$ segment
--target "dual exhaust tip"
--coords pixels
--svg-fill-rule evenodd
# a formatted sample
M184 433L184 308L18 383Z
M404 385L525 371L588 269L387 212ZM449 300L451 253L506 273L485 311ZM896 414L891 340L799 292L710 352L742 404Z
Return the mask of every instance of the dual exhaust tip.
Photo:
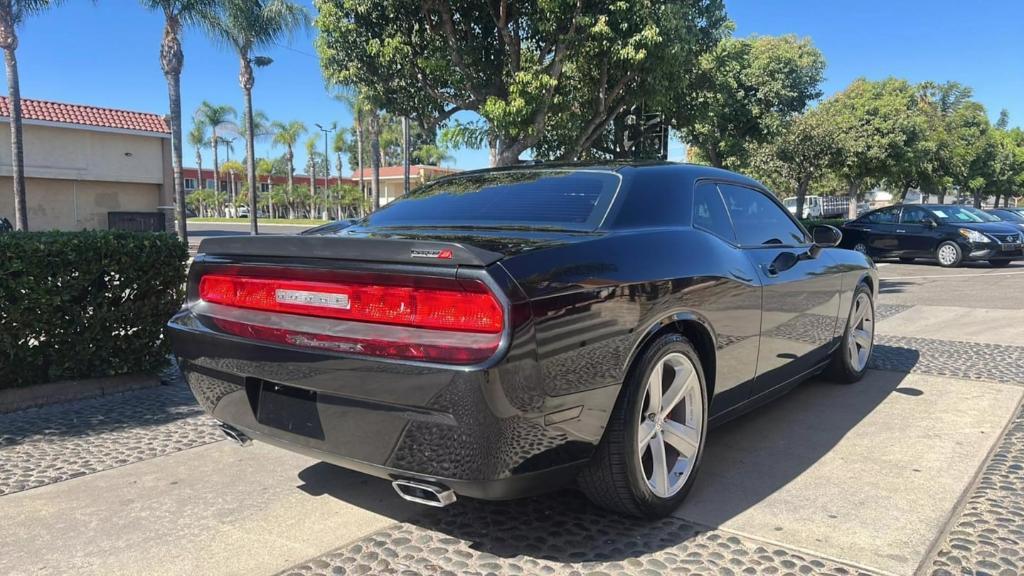
M456 495L451 489L443 485L404 479L392 481L392 486L401 497L408 501L432 507L444 507L456 502ZM252 445L252 439L239 429L219 421L218 426L225 436L242 447L246 447Z
M451 489L441 485L403 479L392 481L392 486L401 497L408 501L432 507L444 507L456 502L456 495Z

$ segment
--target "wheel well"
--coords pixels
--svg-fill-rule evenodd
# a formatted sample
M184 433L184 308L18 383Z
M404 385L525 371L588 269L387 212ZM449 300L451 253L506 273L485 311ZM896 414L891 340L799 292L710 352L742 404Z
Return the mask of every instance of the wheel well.
M878 286L876 286L874 282L870 276L866 275L861 279L859 283L866 285L873 295L878 294Z
M706 382L709 406L714 394L717 368L716 351L713 338L707 327L699 321L683 319L667 323L655 332L651 334L636 355L633 362L640 358L643 349L660 336L667 333L677 333L682 335L690 341L698 355L703 369Z

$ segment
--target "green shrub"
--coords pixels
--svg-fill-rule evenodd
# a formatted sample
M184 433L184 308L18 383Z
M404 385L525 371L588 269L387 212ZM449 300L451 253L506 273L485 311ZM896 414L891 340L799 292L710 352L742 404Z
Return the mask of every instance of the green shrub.
M841 218L833 218L831 219L809 219L801 220L801 222L805 228L809 230L812 227L818 225L830 225L840 229L847 219Z
M164 325L183 300L187 246L171 234L106 231L75 232L20 232L0 234L0 389L65 379L108 376L155 369L167 357L167 343L163 336Z

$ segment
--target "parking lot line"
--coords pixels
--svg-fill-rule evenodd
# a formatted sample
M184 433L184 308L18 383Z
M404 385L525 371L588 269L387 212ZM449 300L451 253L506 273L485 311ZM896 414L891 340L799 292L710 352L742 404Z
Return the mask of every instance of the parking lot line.
M900 280L913 279L936 278L976 277L989 276L1007 276L1024 275L1024 271L1017 271L1013 272L984 272L976 274L948 274L930 275L908 276L880 277L880 280Z

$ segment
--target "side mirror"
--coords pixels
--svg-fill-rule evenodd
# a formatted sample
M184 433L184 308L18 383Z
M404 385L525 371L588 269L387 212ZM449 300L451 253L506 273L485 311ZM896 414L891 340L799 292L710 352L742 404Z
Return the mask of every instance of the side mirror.
M842 232L838 229L829 225L816 225L811 229L811 233L814 245L820 248L833 247L838 245L842 239Z

